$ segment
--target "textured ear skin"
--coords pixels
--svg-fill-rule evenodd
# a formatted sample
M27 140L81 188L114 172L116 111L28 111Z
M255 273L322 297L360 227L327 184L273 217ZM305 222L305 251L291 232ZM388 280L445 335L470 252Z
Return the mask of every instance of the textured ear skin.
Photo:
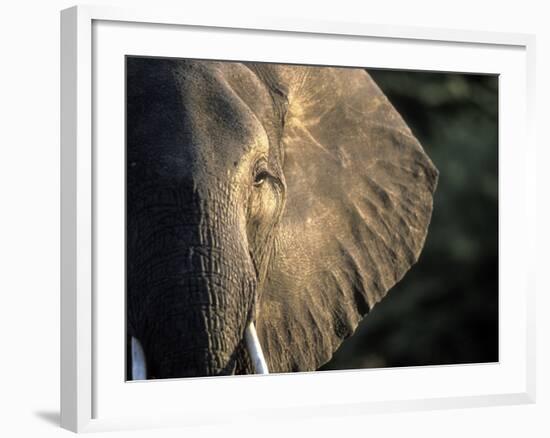
M286 200L262 297L262 304L257 318L258 332L272 372L302 371L315 370L328 361L344 339L352 334L363 316L395 285L418 259L425 240L431 216L433 195L437 182L438 172L398 113L364 70L343 68L280 66L270 66L270 75L286 88L288 105L281 142L284 153L283 171L287 186Z

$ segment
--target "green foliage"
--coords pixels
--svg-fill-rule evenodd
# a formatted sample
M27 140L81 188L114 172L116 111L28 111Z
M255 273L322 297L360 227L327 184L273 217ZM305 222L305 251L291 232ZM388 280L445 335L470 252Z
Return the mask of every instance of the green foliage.
M334 357L323 369L335 369L398 366L433 365L498 361L498 80L497 76L378 70L368 71L409 125L441 173L434 201L434 211L425 246L419 261L362 322L353 337L345 341Z

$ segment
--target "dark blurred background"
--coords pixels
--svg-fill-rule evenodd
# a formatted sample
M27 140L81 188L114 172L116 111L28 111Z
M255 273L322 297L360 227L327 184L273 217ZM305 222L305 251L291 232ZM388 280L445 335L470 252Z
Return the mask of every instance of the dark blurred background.
M498 76L379 70L367 70L404 118L439 170L440 176L434 202L434 210L425 246L418 262L361 323L353 336L344 342L331 361L324 366L323 370L491 362L498 361Z

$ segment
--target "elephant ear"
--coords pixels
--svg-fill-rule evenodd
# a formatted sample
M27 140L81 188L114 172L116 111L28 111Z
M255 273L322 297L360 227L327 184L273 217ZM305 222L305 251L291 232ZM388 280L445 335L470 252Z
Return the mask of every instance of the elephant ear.
M288 104L281 141L284 177L286 181L286 202L277 233L274 251L262 294L257 324L260 338L272 372L315 370L329 360L342 341L353 333L362 317L370 311L404 275L418 259L425 240L431 216L433 195L437 182L438 172L398 113L366 72L362 69L285 66L271 66L270 77L287 95Z

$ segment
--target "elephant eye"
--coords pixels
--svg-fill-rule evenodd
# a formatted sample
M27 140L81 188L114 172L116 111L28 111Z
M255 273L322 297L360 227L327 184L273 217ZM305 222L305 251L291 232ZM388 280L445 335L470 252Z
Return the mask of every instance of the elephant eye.
M262 158L255 164L253 174L253 181L254 186L258 186L262 185L269 176L270 176L267 167L267 161Z
M254 185L257 186L258 186L264 183L267 178L269 177L269 173L265 170L261 170L263 171L258 172L255 177L254 180Z

